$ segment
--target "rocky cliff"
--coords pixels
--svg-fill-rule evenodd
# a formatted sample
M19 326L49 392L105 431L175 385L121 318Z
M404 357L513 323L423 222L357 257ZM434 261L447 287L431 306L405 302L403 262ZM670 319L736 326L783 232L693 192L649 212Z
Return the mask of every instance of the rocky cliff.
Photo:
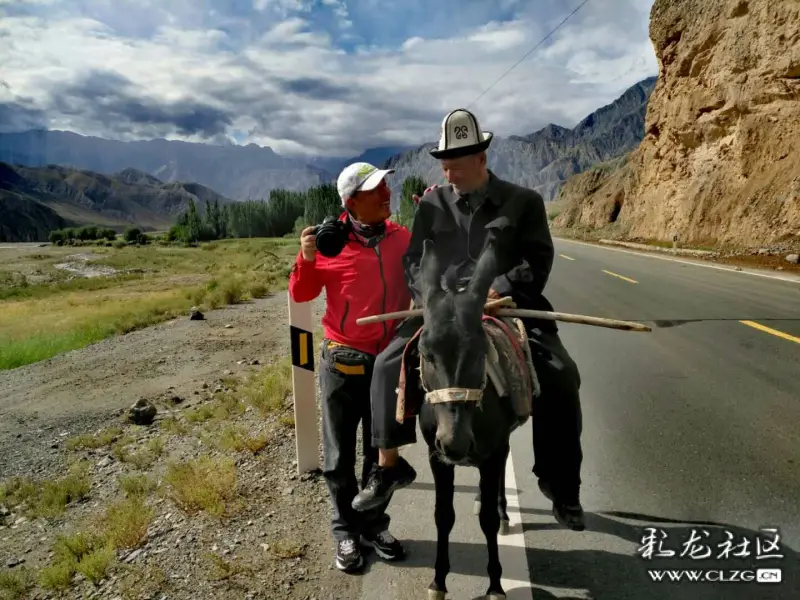
M615 165L596 168L573 178L562 190L559 200L563 207L553 226L600 228L613 221L621 237L669 240L677 232L682 241L731 247L756 246L781 242L800 244L800 0L656 0L651 10L650 35L659 63L659 77L648 104L644 139L636 150Z

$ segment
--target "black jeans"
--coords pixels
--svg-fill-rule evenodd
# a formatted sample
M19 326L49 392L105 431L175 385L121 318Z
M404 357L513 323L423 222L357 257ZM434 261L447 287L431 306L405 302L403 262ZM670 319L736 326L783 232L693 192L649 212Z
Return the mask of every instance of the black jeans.
M389 344L376 358L371 388L372 432L372 445L382 449L391 449L416 442L416 418L408 418L401 424L396 421L397 391L401 369L402 356L406 345L423 324L423 319L419 317L407 318L397 329L395 336Z
M541 386L541 394L534 401L532 416L533 452L535 457L534 474L549 483L558 499L573 504L577 502L581 483L580 472L583 457L581 448L582 418L579 393L581 380L577 366L563 345L557 331L541 331L527 325L534 366ZM397 389L403 349L422 324L421 318L410 318L401 325L392 341L376 359L371 391L373 430L373 445L382 448L395 448L416 442L416 419L407 419L402 425L396 422Z
M542 332L537 329L528 329L533 364L539 380L542 393L534 400L531 418L535 461L533 472L539 479L547 481L551 486L556 498L570 504L579 503L580 473L583 458L580 438L582 431L582 415L579 392L581 380L578 368L561 341L557 332Z
M333 511L331 525L332 536L336 542L347 537L357 539L359 534L369 538L387 529L390 521L385 505L367 512L356 512L350 504L359 490L355 472L358 424L362 423L362 449L364 458L361 476L361 488L365 485L370 472L377 461L377 449L370 444L371 436L370 385L374 367L374 357L350 348L335 345L325 339L322 344L319 377L321 396L323 446L323 473L331 498Z

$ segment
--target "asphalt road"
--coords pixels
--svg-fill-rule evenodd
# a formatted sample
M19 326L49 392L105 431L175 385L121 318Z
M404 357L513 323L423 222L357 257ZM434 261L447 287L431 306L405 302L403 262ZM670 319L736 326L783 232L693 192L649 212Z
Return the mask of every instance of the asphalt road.
M510 535L499 538L508 600L559 599L800 599L800 282L774 279L658 258L652 255L557 240L557 258L546 294L558 311L648 322L654 329L648 333L625 332L582 325L560 324L562 338L581 369L584 424L584 456L582 500L587 513L587 531L570 533L556 523L532 476L531 426L516 431L512 439L512 464L507 480L512 526ZM392 532L406 544L410 554L404 563L388 564L372 561L363 577L363 600L423 599L432 577L435 552L432 481L422 440L403 452L420 474L413 486L396 494L391 505ZM477 472L460 467L456 476L456 523L451 539L450 599L481 598L487 586L485 543L471 504L477 489ZM727 578L742 577L733 571L780 567L781 583L654 582L647 569L725 569ZM663 546L676 556L648 561L636 553L649 526L668 534ZM779 527L781 560L756 558L760 527ZM679 557L693 529L712 547L712 559ZM729 531L737 545L747 538L747 557L715 560Z

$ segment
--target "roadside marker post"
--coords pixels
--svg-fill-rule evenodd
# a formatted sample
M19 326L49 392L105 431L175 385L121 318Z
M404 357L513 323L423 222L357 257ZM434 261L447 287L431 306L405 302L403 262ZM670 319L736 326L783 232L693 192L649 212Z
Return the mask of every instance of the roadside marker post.
M295 302L287 291L291 347L292 371L297 469L298 475L320 469L318 451L319 439L317 423L316 389L314 371L314 349L311 302L300 303Z

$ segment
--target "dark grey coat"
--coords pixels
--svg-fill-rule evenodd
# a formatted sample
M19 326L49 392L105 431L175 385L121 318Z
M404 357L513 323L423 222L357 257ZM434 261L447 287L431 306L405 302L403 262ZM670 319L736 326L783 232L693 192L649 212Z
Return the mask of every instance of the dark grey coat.
M543 198L535 191L500 179L490 171L488 185L474 198L459 197L450 185L439 187L421 197L413 222L411 242L404 258L405 273L415 305L422 306L419 271L424 239L431 238L437 244L437 254L455 270L454 276L461 281L468 278L484 246L489 230L494 230L498 240L500 276L494 281L492 288L502 296L511 296L519 308L552 311L553 307L543 294L554 261L554 248L548 224ZM554 321L526 320L528 325L546 331L557 331Z

